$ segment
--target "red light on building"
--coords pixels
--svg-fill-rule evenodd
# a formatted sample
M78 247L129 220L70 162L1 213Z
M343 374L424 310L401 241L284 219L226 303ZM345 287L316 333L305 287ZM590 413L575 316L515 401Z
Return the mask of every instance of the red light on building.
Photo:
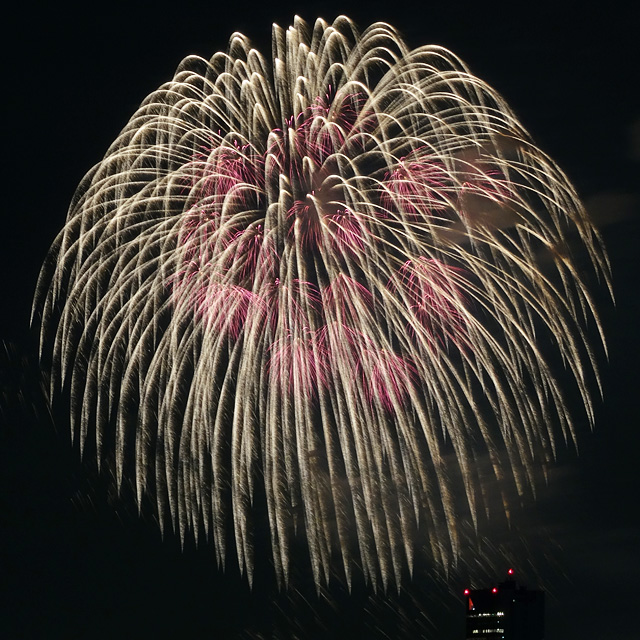
M465 589L464 591L464 595L468 595L470 594L470 590L469 589Z
M508 571L509 576L510 575L513 575L514 573L514 571L511 567Z
M495 586L493 589L492 587L492 593L494 593L494 594L498 592L498 590Z

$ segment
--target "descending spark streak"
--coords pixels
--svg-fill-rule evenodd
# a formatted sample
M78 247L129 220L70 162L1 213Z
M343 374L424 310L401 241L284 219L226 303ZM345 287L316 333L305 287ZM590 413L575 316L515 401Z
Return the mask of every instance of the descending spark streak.
M286 582L294 538L305 536L316 582L324 581L337 554L349 581L356 564L371 582L397 580L416 552L413 532L419 530L443 563L457 551L456 504L450 479L461 476L472 515L483 507L482 487L473 460L488 454L498 480L513 480L520 491L531 481L534 463L554 455L558 423L566 439L575 437L563 398L536 335L546 329L575 379L589 413L588 375L595 370L592 353L583 343L589 317L597 321L588 291L570 255L568 238L579 238L598 274L609 277L600 243L565 175L533 144L502 99L449 52L434 46L409 51L390 25L376 24L361 33L343 16L330 25L319 19L312 28L298 18L287 32L274 25L272 65L239 34L233 35L227 53L183 60L173 79L147 98L102 160L81 183L38 286L33 316L42 316L42 354L51 348L51 393L70 392L72 427L84 451L94 440L99 462L114 456L118 483L134 479L138 498L155 497L161 523L213 538L220 561L224 563L231 528L241 568L253 575L252 503L265 499L276 571Z

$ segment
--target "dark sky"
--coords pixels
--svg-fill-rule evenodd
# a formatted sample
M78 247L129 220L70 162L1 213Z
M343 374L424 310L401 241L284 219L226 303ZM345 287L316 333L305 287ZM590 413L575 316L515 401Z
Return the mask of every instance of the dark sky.
M292 3L201 3L177 2L109 2L98 8L70 3L21 3L5 16L4 87L5 126L3 234L0 238L4 300L0 323L2 377L0 430L0 636L8 638L80 638L115 637L256 638L267 620L286 630L279 637L337 637L337 629L355 625L353 635L362 633L352 617L371 619L370 628L390 624L400 636L455 640L460 629L461 589L505 572L511 562L527 583L547 589L547 640L634 640L640 570L640 516L637 456L640 449L640 414L637 401L640 356L638 287L640 232L640 105L635 22L616 1L587 11L582 3L555 2L549 10L536 3L468 3L381 3L305 3L302 11ZM616 307L597 289L610 350L609 362L603 361L604 401L598 405L595 433L582 430L580 455L563 451L536 499L514 515L511 529L503 522L488 523L481 532L478 554L470 547L461 567L447 581L432 582L430 568L420 567L412 592L402 598L372 598L360 591L349 597L336 587L331 604L279 596L264 582L251 595L232 569L219 574L209 549L180 551L174 538L161 543L154 523L113 499L70 451L63 431L57 433L50 425L31 370L29 312L37 275L51 242L64 223L67 206L81 177L102 155L144 97L171 76L180 59L193 52L206 57L224 48L232 31L243 31L267 52L272 21L286 26L296 12L309 20L345 13L363 25L378 19L393 23L411 45L441 44L458 54L476 74L500 91L538 142L571 177L601 230L612 262ZM273 600L284 612L273 614Z

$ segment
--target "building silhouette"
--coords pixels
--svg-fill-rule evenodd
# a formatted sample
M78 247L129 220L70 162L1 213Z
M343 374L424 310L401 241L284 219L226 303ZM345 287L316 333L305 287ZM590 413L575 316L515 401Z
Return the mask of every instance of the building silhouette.
M464 593L466 601L466 640L544 640L544 592L537 590L530 590L515 583L513 568L509 570L507 579L500 584L482 589L465 589Z

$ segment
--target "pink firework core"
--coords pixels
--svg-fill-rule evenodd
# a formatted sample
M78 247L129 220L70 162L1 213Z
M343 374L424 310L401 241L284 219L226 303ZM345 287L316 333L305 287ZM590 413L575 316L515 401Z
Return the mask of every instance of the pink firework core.
M442 165L429 159L429 154L422 148L406 157L401 158L396 168L386 173L385 178L382 185L384 189L381 199L387 210L409 216L414 219L424 217L429 217L436 211L442 211L448 208L448 200L452 191L452 181L450 176Z
M351 328L339 322L327 324L319 334L319 342L324 345L334 372L341 376L344 384L351 387L351 393L357 394L359 389L364 389L365 399L370 404L380 403L385 409L392 411L396 405L402 405L416 379L416 368L410 361L381 346L373 339L362 332Z
M408 331L415 334L417 325L422 327L433 340L452 341L461 348L466 341L467 329L462 310L466 307L455 278L460 278L461 270L432 258L421 257L407 262L399 269L400 292L414 320L407 325ZM392 289L396 286L395 282L389 283Z
M329 378L329 355L322 342L316 339L317 334L304 326L299 335L289 330L285 336L276 340L269 349L268 369L272 382L293 393L297 390L301 390L306 396L315 395L319 386L327 386Z
M393 338L385 337L386 329L377 325L376 308L392 290L408 322L409 335L426 335L434 350L437 341L465 342L465 323L460 311L461 298L456 285L457 270L429 257L407 260L388 284L381 280L371 289L361 282L368 248L381 242L379 226L392 219L424 220L450 207L453 180L441 163L431 158L423 146L399 158L394 167L385 166L370 193L377 194L378 204L360 214L357 203L349 201L354 190L347 177L358 173L346 158L365 152L374 124L364 113L365 100L360 95L346 95L337 101L327 94L267 133L263 149L220 133L210 138L211 148L202 150L185 168L189 207L179 221L178 245L180 253L176 274L169 281L175 308L202 318L205 328L234 341L248 331L266 332L271 345L266 349L269 381L285 390L313 395L337 376L371 404L378 403L389 411L405 401L418 376L414 364L397 352ZM347 271L327 277L316 272L313 283L295 276L299 269L329 258L342 269L351 264Z

